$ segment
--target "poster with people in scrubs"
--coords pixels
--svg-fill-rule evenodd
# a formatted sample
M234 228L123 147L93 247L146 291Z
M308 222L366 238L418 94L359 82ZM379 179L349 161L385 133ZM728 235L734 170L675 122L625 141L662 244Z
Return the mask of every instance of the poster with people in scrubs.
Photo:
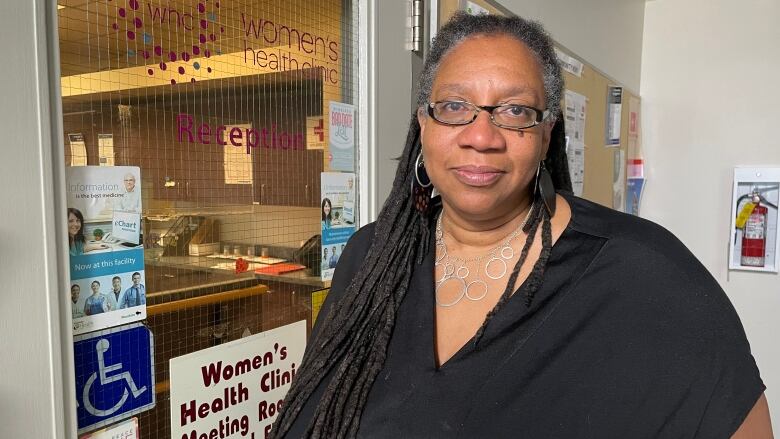
M321 259L321 280L332 280L333 272L347 242L356 229L355 173L321 173L321 222L322 236Z
M68 242L71 282L66 293L71 302L73 330L75 335L146 319L146 290L144 272L144 257L142 239L140 168L129 166L82 166L67 168L67 211L63 213L66 218L68 227Z

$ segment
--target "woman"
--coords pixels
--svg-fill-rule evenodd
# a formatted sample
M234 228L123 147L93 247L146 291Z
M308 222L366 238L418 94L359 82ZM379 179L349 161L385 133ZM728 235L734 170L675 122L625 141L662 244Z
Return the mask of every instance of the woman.
M584 438L771 437L762 383L737 316L719 286L679 241L658 226L555 191L544 163L564 84L550 40L539 25L517 18L458 15L439 31L423 68L418 105L391 193L376 223L360 230L347 245L335 272L330 293L274 430L275 437L530 438ZM430 201L430 182L442 196Z
M324 198L321 205L322 228L323 230L331 228L332 218L332 203L328 198Z
M71 256L77 256L95 250L108 248L105 244L97 244L87 243L83 233L83 215L78 209L72 208L67 208L68 217L69 251Z
M92 294L85 300L84 311L84 315L88 316L98 314L109 311L109 308L107 302L106 297L100 293L100 281L94 280L91 284Z

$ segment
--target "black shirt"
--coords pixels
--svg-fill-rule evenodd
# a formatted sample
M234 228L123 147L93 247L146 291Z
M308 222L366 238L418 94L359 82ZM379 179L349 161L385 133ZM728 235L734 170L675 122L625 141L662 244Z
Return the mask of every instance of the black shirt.
M625 215L575 197L566 196L572 210L572 220L554 246L541 285L530 308L524 304L523 284L491 321L478 345L470 341L440 368L436 366L434 350L434 244L422 264L415 267L409 290L400 306L386 361L373 386L362 414L358 436L368 438L730 438L765 389L736 312L719 285L681 242L663 228L643 219ZM329 295L320 315L326 317L332 304L339 299L375 238L372 224L355 233L338 264ZM328 381L326 377L301 411L287 437L302 437Z

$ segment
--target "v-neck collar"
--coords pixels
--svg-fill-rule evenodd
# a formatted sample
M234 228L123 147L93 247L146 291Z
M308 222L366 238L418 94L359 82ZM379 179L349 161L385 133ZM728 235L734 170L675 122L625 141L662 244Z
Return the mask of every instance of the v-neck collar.
M522 299L527 288L528 276L520 285L491 319L479 341L475 343L475 332L448 360L441 364L437 362L436 348L436 314L435 291L435 220L441 209L441 201L439 196L431 201L431 214L429 223L431 228L429 250L421 264L415 271L420 274L413 277L410 291L420 295L417 319L422 319L420 326L426 330L425 343L428 348L424 349L426 365L436 372L441 372L445 371L465 358L481 345L489 342L491 338L499 334L506 325L515 322L536 309L533 304L528 308ZM548 266L557 261L566 251L567 245L563 243L571 238L570 234L575 233L574 227L575 212L572 206L570 220L563 232L553 246L551 254L548 260ZM566 196L566 200L571 206L571 202Z

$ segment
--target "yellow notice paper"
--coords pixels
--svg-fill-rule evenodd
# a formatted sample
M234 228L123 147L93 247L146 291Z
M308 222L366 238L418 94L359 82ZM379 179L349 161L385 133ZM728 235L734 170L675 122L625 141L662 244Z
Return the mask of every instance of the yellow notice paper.
M740 211L736 219L736 227L740 229L744 228L745 224L749 217L752 212L756 206L756 204L751 202L747 202Z

